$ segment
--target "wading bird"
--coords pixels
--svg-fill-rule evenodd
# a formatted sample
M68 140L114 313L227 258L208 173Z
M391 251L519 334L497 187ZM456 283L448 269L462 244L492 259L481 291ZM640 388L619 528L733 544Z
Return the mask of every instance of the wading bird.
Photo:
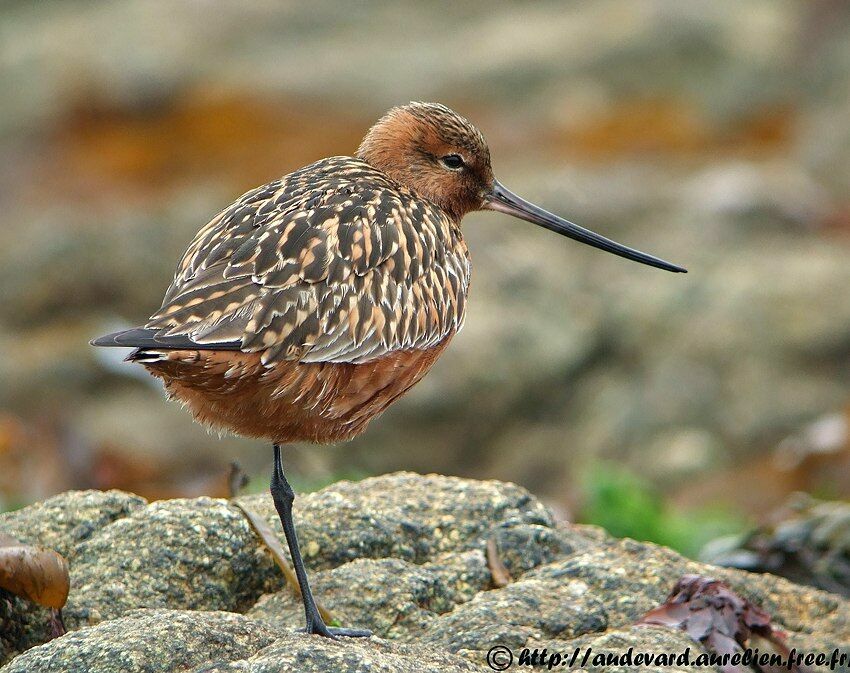
M366 636L368 631L330 628L323 622L310 590L292 518L294 493L284 475L280 446L295 441L330 443L351 438L424 376L463 324L470 276L470 259L459 223L470 211L494 209L619 256L673 272L685 272L683 268L623 246L550 213L510 192L493 177L488 146L477 127L440 103L413 103L392 109L369 130L354 157L340 156L323 159L249 192L221 212L197 233L181 260L160 308L144 326L97 338L92 345L134 347L128 358L162 379L169 395L183 403L202 424L273 442L274 467L270 490L287 540L304 603L307 632L326 636Z

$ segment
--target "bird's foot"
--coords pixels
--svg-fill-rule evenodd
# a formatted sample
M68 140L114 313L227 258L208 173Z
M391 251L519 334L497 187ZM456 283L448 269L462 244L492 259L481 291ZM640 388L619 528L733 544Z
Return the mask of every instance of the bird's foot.
M361 629L334 627L330 627L320 620L311 620L305 628L298 630L301 632L326 637L332 639L337 639L341 637L370 637L372 632L365 629Z

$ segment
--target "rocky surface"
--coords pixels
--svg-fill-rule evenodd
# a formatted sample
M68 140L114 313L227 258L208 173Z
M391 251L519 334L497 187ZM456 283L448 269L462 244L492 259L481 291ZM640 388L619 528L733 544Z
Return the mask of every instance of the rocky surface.
M850 648L850 603L841 597L774 577L703 565L656 545L614 539L597 528L555 525L551 513L523 489L510 484L402 474L334 485L296 500L296 517L316 593L341 624L370 628L375 636L366 640L331 642L297 633L303 618L299 602L283 583L269 556L237 507L227 501L206 498L145 503L137 497L119 493L72 492L0 517L0 528L64 551L71 565L72 589L65 615L71 632L46 644L38 622L44 615L17 602L1 601L3 673L63 671L332 671L480 671L491 646L538 647L564 651L587 645L597 650L702 651L681 632L633 625L646 611L662 602L682 573L713 574L768 611L796 648L831 652L834 647ZM514 581L496 589L486 551L490 540ZM266 494L242 498L281 532Z
M276 634L241 615L227 612L191 612L183 610L138 610L117 619L104 622L98 626L68 633L58 641L33 648L4 668L4 672L91 671L101 673L124 673L128 671L164 671L189 670L219 661L226 662L246 658L275 641Z

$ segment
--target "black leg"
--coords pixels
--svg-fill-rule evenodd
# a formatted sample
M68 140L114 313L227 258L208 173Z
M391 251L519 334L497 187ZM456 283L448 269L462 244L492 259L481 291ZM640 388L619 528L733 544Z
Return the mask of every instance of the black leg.
M280 445L274 444L274 468L270 489L284 532L288 544L293 565L301 591L306 617L306 632L332 638L338 636L367 637L372 634L367 630L336 628L328 627L322 619L313 597L300 551L292 515L293 504L295 495L283 472Z

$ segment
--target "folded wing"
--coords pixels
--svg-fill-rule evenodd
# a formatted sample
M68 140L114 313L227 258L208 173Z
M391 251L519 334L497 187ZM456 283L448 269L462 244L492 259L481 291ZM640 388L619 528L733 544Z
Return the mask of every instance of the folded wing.
M362 161L344 156L321 161L247 193L198 232L182 259L162 305L145 326L146 336L168 348L167 342L259 352L267 366L284 359L305 362L364 362L394 351L430 348L458 329L463 321L470 268L467 251L456 225L442 211L410 193Z

